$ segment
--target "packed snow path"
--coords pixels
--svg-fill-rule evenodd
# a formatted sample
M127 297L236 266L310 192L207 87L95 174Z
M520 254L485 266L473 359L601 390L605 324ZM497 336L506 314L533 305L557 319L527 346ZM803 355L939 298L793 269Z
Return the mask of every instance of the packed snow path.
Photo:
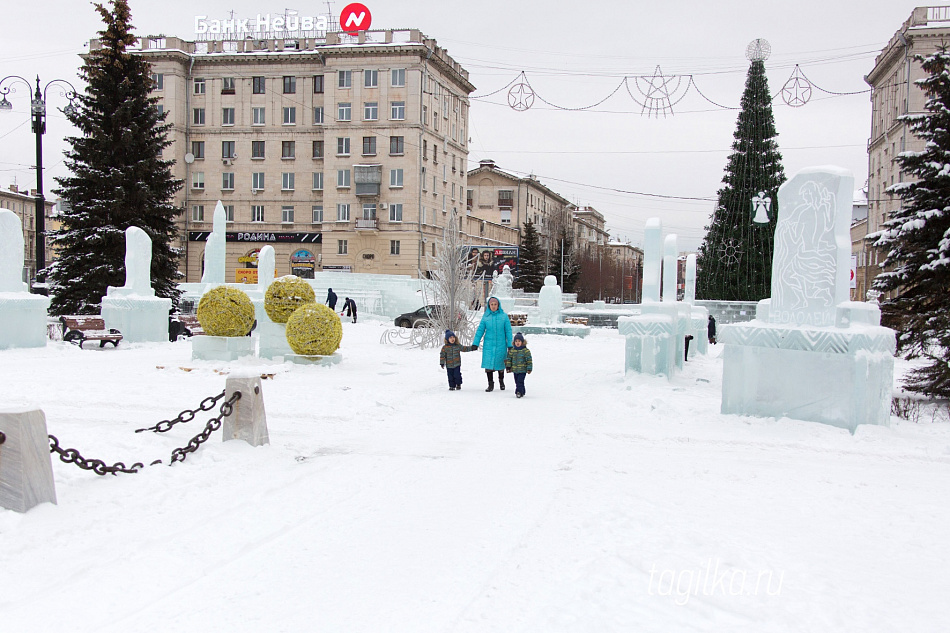
M44 504L24 514L0 509L0 628L4 631L303 631L508 632L521 631L937 631L946 621L950 511L950 425L945 418L847 431L812 423L720 415L721 345L709 357L690 360L674 380L622 374L624 345L615 330L597 330L587 339L534 336L527 341L536 362L523 400L512 389L485 393L478 352L462 354L463 390L449 393L437 353L378 344L384 324L344 322L343 364L327 368L260 364L261 372L277 374L263 383L271 446L256 448L214 437L181 465L151 467L136 475L99 477L58 461L53 463L59 506ZM45 410L49 432L87 457L128 463L163 458L202 429L206 415L163 435L134 433L222 391L227 364L190 361L190 345L184 342L85 349L54 342L44 349L2 351L0 406L34 404Z

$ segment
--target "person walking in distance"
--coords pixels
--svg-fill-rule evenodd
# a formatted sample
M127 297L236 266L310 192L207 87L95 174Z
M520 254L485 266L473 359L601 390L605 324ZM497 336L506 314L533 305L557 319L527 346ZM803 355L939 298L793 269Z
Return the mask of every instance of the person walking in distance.
M328 288L328 293L327 297L326 304L330 309L335 311L337 300L337 295L334 293L332 288Z
M707 328L708 342L711 344L716 344L716 337L717 327L715 318L710 314L708 318Z
M498 298L493 296L488 299L487 306L473 338L472 347L477 350L484 337L482 353L482 367L486 372L488 383L487 392L493 391L494 387L493 375L497 370L500 390L505 390L504 375L507 353L512 344L512 331L509 317L502 309Z

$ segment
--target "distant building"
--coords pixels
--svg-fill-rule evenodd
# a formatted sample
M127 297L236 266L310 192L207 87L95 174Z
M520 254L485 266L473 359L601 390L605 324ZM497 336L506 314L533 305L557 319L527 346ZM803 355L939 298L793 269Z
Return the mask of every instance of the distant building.
M920 64L912 59L916 55L929 55L950 39L950 6L924 6L916 8L877 57L873 69L864 79L871 88L872 118L868 154L869 158L868 209L865 234L876 233L901 205L901 197L886 192L887 188L907 178L894 158L901 152L923 150L923 141L912 134L908 124L898 120L901 115L923 113L927 95L914 82L927 76ZM870 247L856 252L864 254L860 278L863 286L854 290L855 299L864 301L867 288L881 271L881 265L886 254L879 249ZM853 226L852 235L853 242L860 238Z
M623 302L633 302L637 303L641 302L642 292L643 250L628 243L617 241L608 241L606 245L606 252L620 265L623 276Z
M854 277L851 283L850 296L853 301L865 300L868 287L868 279L866 274L871 246L865 238L868 233L867 226L869 204L867 198L867 188L855 190L852 211L852 219L850 231L852 246L852 257Z
M24 244L24 262L23 281L30 282L36 275L36 190L21 190L15 185L11 185L6 189L0 189L0 208L12 211L19 217L23 228ZM46 232L59 226L51 224L50 219L54 213L54 203L46 200L44 219ZM52 251L47 237L46 242L46 256L47 266L52 260Z
M573 208L575 247L578 252L586 252L588 255L607 246L609 239L608 233L605 229L605 220L603 215L591 206Z

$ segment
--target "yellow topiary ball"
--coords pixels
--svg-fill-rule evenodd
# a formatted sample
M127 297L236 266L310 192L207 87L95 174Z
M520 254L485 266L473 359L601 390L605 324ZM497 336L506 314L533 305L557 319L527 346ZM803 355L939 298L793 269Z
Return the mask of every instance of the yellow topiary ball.
M316 299L313 289L307 282L298 277L290 275L278 279L271 283L266 292L264 306L267 314L274 323L287 323L290 316L302 305L315 303Z
M333 354L339 347L343 335L341 320L334 311L322 304L311 303L303 305L294 312L287 321L286 330L287 340L292 350L297 354L311 356L325 356Z
M205 333L212 336L237 337L245 336L250 332L255 320L255 312L253 304L247 294L242 291L224 286L218 286L208 291L201 297L197 312L197 316L200 324Z

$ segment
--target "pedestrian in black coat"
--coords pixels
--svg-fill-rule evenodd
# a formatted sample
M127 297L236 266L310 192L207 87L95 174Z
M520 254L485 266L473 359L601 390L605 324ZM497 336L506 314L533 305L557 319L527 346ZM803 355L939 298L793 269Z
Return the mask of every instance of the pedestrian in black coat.
M330 309L335 311L335 307L337 302L337 295L333 292L332 288L328 288L328 293L326 303Z
M707 326L708 342L711 344L716 344L716 334L717 330L716 325L716 321L713 315L709 315L708 320Z
M345 314L352 317L352 322L355 323L357 322L357 308L356 304L354 300L346 296L343 306L343 310L340 315Z

